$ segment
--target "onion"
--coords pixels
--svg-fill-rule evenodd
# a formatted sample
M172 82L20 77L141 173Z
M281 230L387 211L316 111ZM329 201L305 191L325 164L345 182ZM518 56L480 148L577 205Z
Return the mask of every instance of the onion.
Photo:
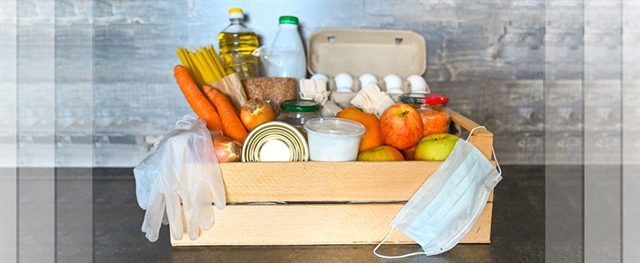
M271 105L265 101L259 98L253 98L246 102L243 106L240 113L240 118L246 129L250 132L257 126L261 124L266 122L275 120L275 113Z
M220 135L215 135L211 137L216 155L220 163L229 162L236 162L240 160L241 150L241 146L238 142L231 139L227 137Z

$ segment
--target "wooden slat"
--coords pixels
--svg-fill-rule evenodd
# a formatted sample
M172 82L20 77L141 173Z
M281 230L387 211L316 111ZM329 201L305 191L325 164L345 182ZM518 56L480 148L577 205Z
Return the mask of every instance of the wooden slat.
M215 219L215 226L206 231L202 231L200 237L194 241L189 240L186 230L182 240L171 240L173 246L245 245L305 245L328 244L371 244L380 242L390 230L389 224L404 204L308 204L306 205L236 205L228 206L222 211L216 209L214 213ZM470 231L460 243L490 243L491 213L493 204L489 202ZM408 237L398 231L394 231L388 240L388 243L402 244L413 243Z
M436 162L413 161L414 162L348 162L338 163L316 162L251 163L228 163L221 166L228 202L268 202L291 201L313 202L326 201L406 201L443 162Z
M443 162L411 161L405 162L344 162L340 163L322 162L242 163L225 163L221 166L228 202L338 202L342 201L373 202L407 201L432 173L438 169ZM493 193L489 200L493 201Z
M448 111L451 117L454 122L459 124L460 126L468 131L471 131L472 129L481 125L478 124L464 116L454 110L448 109ZM493 136L492 133L487 130L481 130L474 134L481 137L488 136Z
M486 129L479 129L473 132L475 133L468 140L477 147L479 151L483 153L487 159L491 160L492 156L493 137L493 133L492 133ZM480 126L480 125L453 110L449 110L452 120L463 128L469 131L476 127Z

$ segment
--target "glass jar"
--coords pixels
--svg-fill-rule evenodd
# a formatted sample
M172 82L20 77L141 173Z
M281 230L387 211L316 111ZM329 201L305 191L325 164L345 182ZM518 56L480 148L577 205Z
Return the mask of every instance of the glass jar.
M307 121L316 118L320 118L319 110L320 106L318 103L312 100L306 100L297 99L293 100L287 100L281 103L280 107L282 111L276 120L284 122L289 124L293 126L302 132L306 138L306 132L303 126Z
M399 97L400 101L410 105L418 112L422 119L423 125L423 136L427 136L432 134L447 133L449 132L449 127L451 118L446 109L446 104L448 101L448 96L440 94L430 93L426 94L406 94Z

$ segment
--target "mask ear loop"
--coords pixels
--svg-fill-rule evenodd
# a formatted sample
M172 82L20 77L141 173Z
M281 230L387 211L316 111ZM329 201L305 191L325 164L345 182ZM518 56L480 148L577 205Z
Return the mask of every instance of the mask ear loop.
M485 126L478 126L474 128L470 131L470 132L466 140L466 142L470 142L469 141L475 130L482 128L483 129L487 130Z
M377 253L378 248L389 238L391 234L394 229L394 227L391 227L391 229L386 237L374 248L373 253L378 257L386 259L397 259L404 258L412 256L421 255L426 255L426 252L416 252L403 255L395 256L389 256L381 255Z
M495 152L494 148L492 146L492 151L494 159L496 162L496 167L498 171L498 175L500 175L501 177L502 172L498 161Z
M498 171L498 174L501 175L502 173L499 163L496 156L494 148L492 146L492 150L493 158L496 162L496 167ZM485 126L477 126L471 130L469 135L467 139L466 138L466 142L469 142L469 140L473 134L473 132L477 129L481 128L487 130Z

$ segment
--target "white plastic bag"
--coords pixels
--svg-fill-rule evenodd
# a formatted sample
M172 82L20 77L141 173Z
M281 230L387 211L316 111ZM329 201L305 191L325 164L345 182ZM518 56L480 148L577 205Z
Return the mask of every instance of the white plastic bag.
M213 146L210 132L206 127L205 122L192 116L186 115L183 119L177 122L173 130L166 135L164 139L155 145L157 150L145 158L134 170L137 200L140 207L146 211L142 227L142 232L146 233L147 239L153 243L157 240L161 223L169 224L174 238L181 241L183 234L180 199L182 200L188 233L191 240L195 240L199 235L200 229L207 230L213 226L212 194L217 208L222 210L226 205L226 198L219 165Z

